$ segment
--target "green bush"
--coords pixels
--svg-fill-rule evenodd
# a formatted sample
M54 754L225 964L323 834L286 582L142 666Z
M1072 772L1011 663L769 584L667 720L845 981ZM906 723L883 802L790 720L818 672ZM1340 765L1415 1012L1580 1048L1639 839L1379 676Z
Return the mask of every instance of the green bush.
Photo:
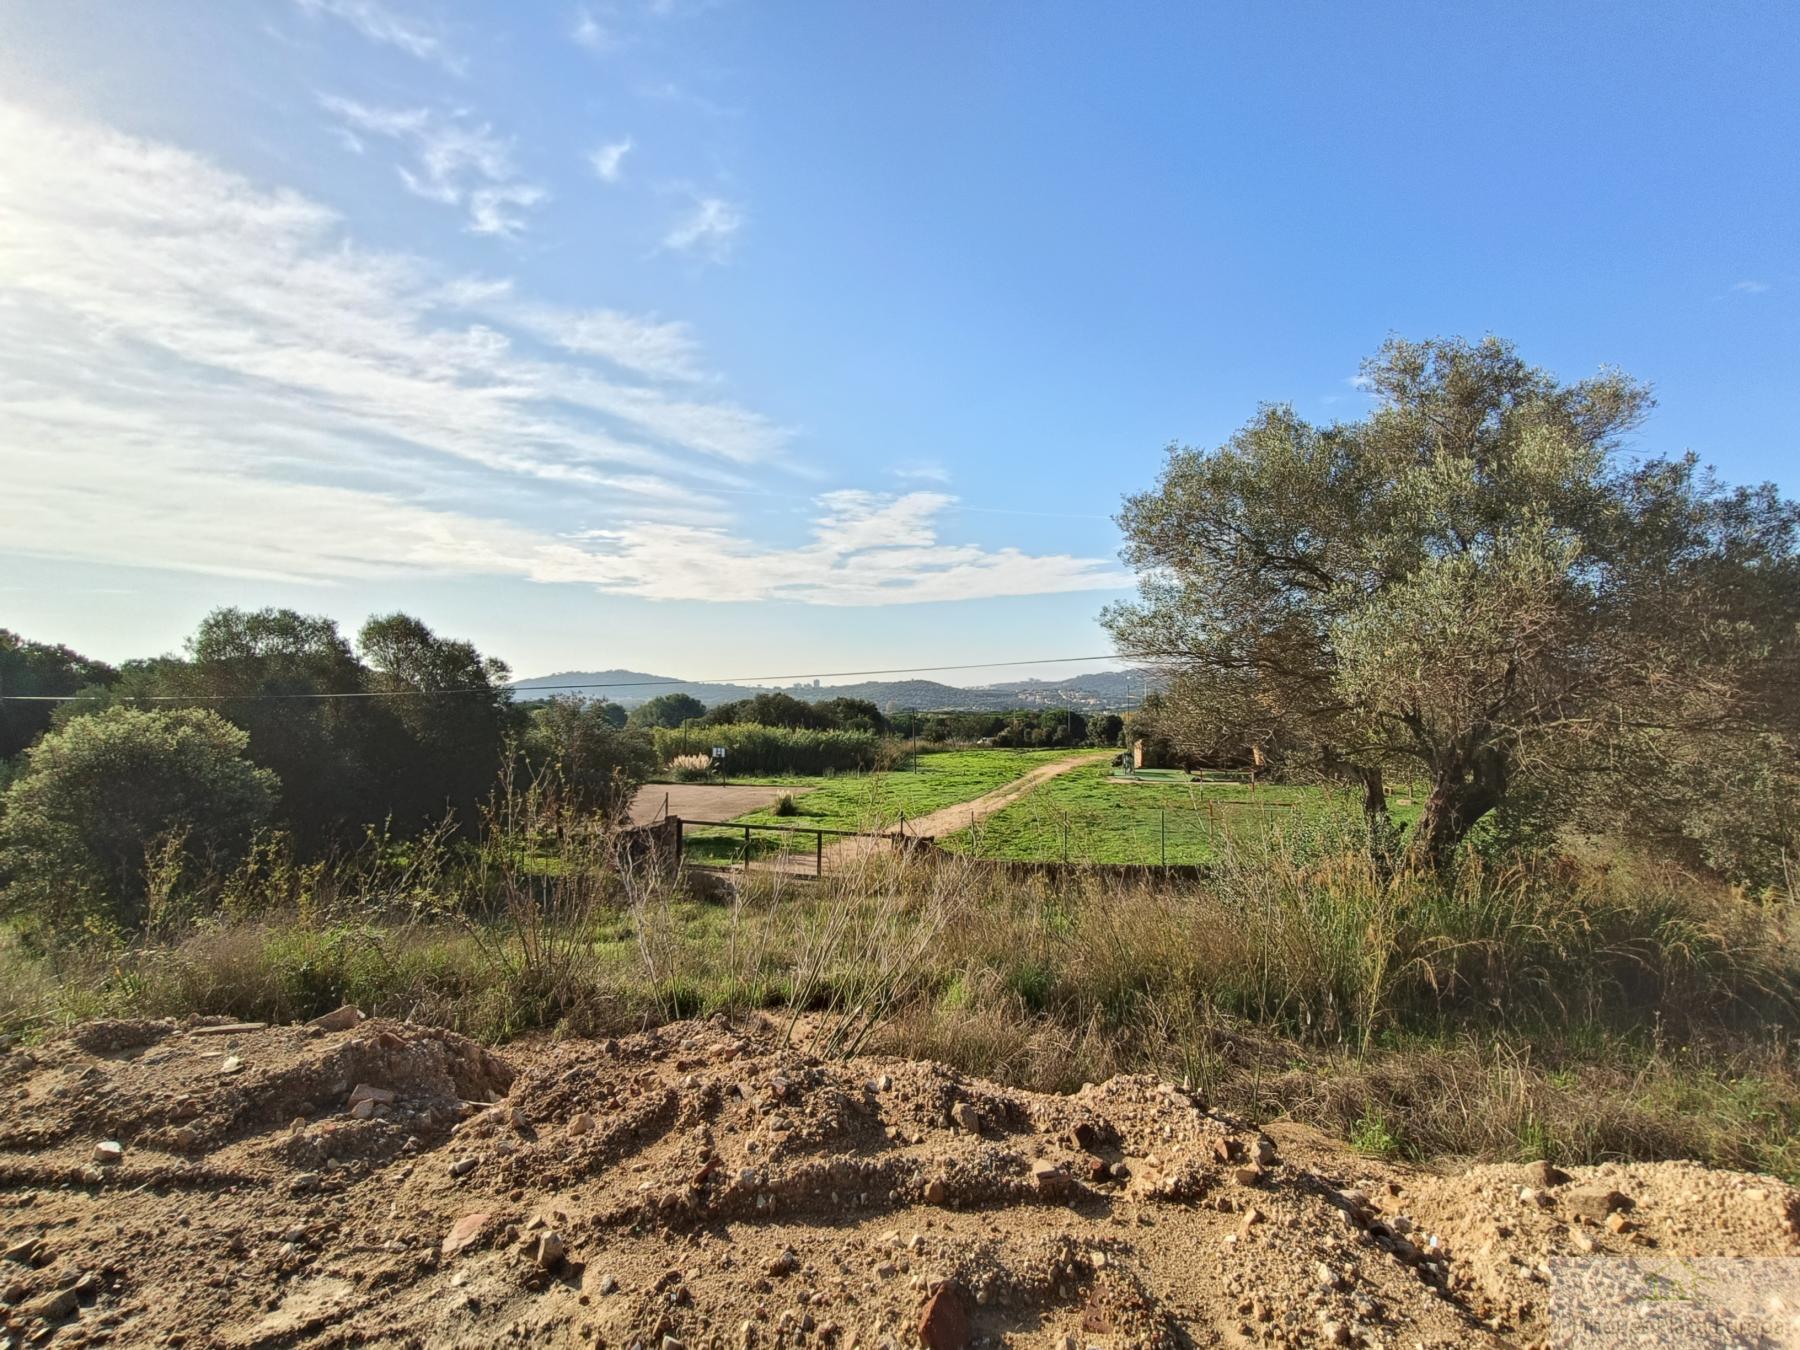
M800 811L792 793L783 793L776 801L770 810L772 814L779 817L789 817L797 815Z
M209 710L145 711L121 706L72 720L27 751L25 767L0 800L0 882L7 907L32 912L58 927L76 927L95 919L132 929L143 925L152 894L193 863L223 871L243 856L255 832L269 819L280 786L275 775L246 761L247 734Z
M683 755L708 755L714 746L727 750L722 769L729 774L820 774L830 771L868 770L875 767L879 740L869 732L831 731L775 727L752 724L731 724L696 728L658 729L654 732L657 758L666 764Z

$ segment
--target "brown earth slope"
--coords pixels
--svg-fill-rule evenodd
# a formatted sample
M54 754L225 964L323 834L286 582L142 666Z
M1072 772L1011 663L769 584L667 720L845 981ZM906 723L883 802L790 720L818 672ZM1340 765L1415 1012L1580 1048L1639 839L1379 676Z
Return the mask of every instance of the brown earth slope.
M13 1343L226 1346L595 1345L671 1350L991 1344L1098 1347L1246 1344L1515 1344L1547 1338L1551 1259L1584 1254L1794 1256L1800 1195L1775 1181L1678 1164L1575 1169L1571 1178L1493 1166L1448 1176L1366 1161L1307 1131L1256 1133L1154 1079L1123 1077L1064 1098L1014 1092L919 1061L817 1062L765 1029L687 1022L615 1042L540 1043L493 1054L458 1036L409 1024L369 1021L335 1030L99 1022L0 1065L0 1305Z

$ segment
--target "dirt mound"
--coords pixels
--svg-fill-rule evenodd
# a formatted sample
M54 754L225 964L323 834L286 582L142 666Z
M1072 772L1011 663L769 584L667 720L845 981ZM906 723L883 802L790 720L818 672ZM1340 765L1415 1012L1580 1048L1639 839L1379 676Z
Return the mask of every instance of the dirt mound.
M1128 1076L1062 1098L1013 1092L923 1062L815 1060L768 1032L689 1022L617 1041L545 1043L494 1055L449 1032L373 1020L341 1028L100 1024L0 1063L0 1297L8 1329L29 1342L263 1346L567 1344L734 1350L927 1345L940 1350L980 1341L1113 1348L1193 1344L1501 1344L1547 1336L1557 1260L1609 1254L1794 1256L1800 1196L1778 1182L1677 1164L1554 1171L1485 1167L1451 1177L1369 1162L1306 1130L1257 1132L1164 1083Z

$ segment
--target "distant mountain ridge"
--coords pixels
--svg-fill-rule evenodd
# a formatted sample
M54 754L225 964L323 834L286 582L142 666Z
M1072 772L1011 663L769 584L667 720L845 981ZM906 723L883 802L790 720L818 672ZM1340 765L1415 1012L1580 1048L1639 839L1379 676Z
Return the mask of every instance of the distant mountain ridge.
M810 702L842 698L865 699L888 713L906 709L925 711L1006 711L1050 707L1067 707L1090 711L1135 707L1146 690L1160 687L1156 674L1128 669L1095 672L1055 681L1032 679L972 687L960 687L923 679L872 681L835 685L809 683L781 686L781 691ZM530 700L565 694L610 700L630 708L666 693L686 693L710 707L767 692L770 686L699 682L617 668L600 671L565 672L517 681L510 686L517 699Z

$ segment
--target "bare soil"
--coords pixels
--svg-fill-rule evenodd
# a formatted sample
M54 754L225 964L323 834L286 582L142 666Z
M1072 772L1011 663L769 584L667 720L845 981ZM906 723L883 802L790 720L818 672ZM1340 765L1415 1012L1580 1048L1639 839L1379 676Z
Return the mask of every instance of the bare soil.
M1063 1098L1012 1091L923 1061L821 1061L786 1043L777 1024L680 1023L617 1041L542 1041L495 1053L443 1030L345 1015L339 1028L100 1022L0 1062L0 1304L12 1343L221 1346L597 1345L668 1350L1016 1345L1094 1347L1261 1344L1501 1345L1551 1340L1552 1259L1588 1256L1795 1256L1800 1194L1776 1181L1676 1163L1574 1169L1569 1177L1508 1165L1445 1174L1370 1161L1311 1131L1274 1125L1263 1135L1162 1081L1125 1076Z
M681 784L648 784L638 789L631 807L631 823L635 825L651 824L667 815L688 819L728 821L738 816L770 807L784 794L803 795L807 788L759 785Z

